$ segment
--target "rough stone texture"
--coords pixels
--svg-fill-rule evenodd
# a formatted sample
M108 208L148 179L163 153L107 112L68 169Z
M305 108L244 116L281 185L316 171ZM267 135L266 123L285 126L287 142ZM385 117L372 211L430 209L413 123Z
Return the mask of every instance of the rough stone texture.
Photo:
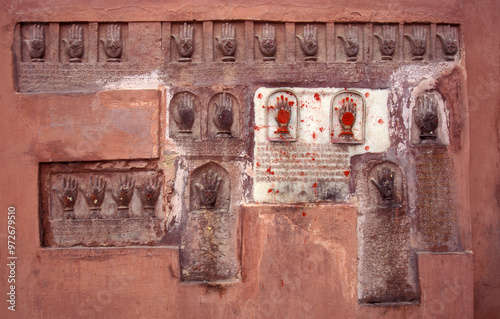
M0 134L3 138L1 202L4 210L13 205L18 213L16 223L19 262L17 266L17 310L14 314L1 307L0 317L166 317L308 317L379 318L472 317L472 271L474 267L474 309L476 318L495 318L500 312L498 297L500 256L498 242L499 180L498 50L498 3L492 0L474 1L448 0L439 2L399 0L389 2L326 2L321 0L305 3L290 1L244 3L240 1L229 3L199 1L195 3L149 0L138 5L134 2L68 3L52 0L43 2L5 1L0 16L2 21L0 70L3 78ZM283 64L245 65L194 64L188 67L173 62L160 78L152 66L119 73L121 66L95 66L95 78L112 77L83 88L88 82L74 70L87 71L89 66L71 63L61 67L62 73L49 73L51 67L36 65L46 77L36 80L38 94L17 94L22 85L15 76L24 70L16 64L21 45L17 38L16 22L47 22L49 50L46 59L59 61L59 23L84 22L95 35L89 41L89 47L101 47L97 35L101 23L112 21L139 22L147 29L144 39L156 43L171 42L169 24L194 20L203 21L203 39L213 39L212 21L223 21L229 18L241 21L245 32L243 58L254 61L255 50L254 25L248 20L283 22L287 34L285 55L286 61L302 60L295 35L308 20L325 24L327 38L327 62L334 62L328 50L341 44L335 26L352 22L377 24L404 21L398 28L399 43L405 45L406 22L431 23L430 32L441 32L444 23L460 24L464 36L458 75L437 63L427 67L438 71L411 81L413 87L427 77L446 79L435 86L448 102L451 123L450 144L446 151L453 159L456 188L456 218L460 241L448 246L447 250L475 252L473 268L470 253L419 253L417 257L421 292L420 304L379 307L358 305L356 291L356 204L311 206L249 206L242 209L241 283L226 285L180 285L179 246L155 248L46 249L40 247L38 180L40 162L100 161L156 158L169 179L180 178L176 192L188 186L189 173L176 174L175 162L190 154L215 160L240 162L243 190L250 186L244 172L251 174L251 167L244 164L251 151L250 117L242 112L242 138L224 142L206 140L201 148L180 147L168 137L168 103L172 96L168 85L157 90L159 84L173 83L174 87L237 85L248 87L241 104L244 111L250 108L255 89L260 86L341 87L354 83L358 87L389 88L389 81L411 76L413 66L376 62L372 55L378 44L364 36L363 61L372 64L351 63L347 65L303 62L288 65L283 72ZM400 128L390 137L397 150L383 160L395 161L400 155L407 164L426 151L408 151L397 141L410 139L409 114L398 117L398 106L412 103L397 101L390 104L391 127ZM400 166L407 177L410 207L417 207L415 175L407 165ZM442 60L443 55L438 38L431 36L428 61ZM169 55L172 48L156 46L157 52L150 56L155 64ZM212 61L216 48L204 42L204 61ZM113 114L113 104L100 103L100 96L124 101ZM168 220L179 228L187 214L185 209ZM407 51L398 46L397 61L407 61ZM214 154L220 146L233 151L236 155ZM50 87L50 82L61 75L59 87ZM111 88L136 90L84 92ZM141 46L137 51L149 54L152 47ZM410 101L412 93L404 91L402 101ZM423 250L425 242L418 238L414 244ZM357 159L353 159L352 177L356 175ZM0 269L0 278L7 278L7 268ZM363 35L371 34L371 26L366 24ZM84 57L97 61L97 52ZM321 222L319 231L313 223L314 218ZM0 227L6 230L6 219L1 219ZM417 211L411 211L412 220L417 221ZM240 198L249 199L251 193L245 192ZM246 76L243 84L235 74ZM470 126L470 168L469 170L469 122ZM317 271L312 275L306 272L310 267ZM6 234L1 232L2 243L6 243ZM468 219L472 218L472 238ZM297 263L311 258L310 264ZM301 224L300 218L313 219ZM395 93L389 101L398 100Z

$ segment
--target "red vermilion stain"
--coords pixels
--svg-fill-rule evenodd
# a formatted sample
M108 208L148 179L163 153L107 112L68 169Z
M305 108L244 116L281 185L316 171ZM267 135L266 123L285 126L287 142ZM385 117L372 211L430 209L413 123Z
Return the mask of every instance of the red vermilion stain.
M316 93L315 92L314 97L317 101L320 101L320 97L318 93Z
M369 146L366 146L365 149L366 150L368 151L369 150Z
M286 110L279 110L277 118L278 122L282 124L287 124L289 122L290 118L290 113Z
M272 193L273 189L269 189L268 192L268 193Z
M304 213L303 211L302 216L304 216L305 218L306 214L305 211Z
M271 169L271 167L269 167L267 171L266 169L266 173L268 173L272 175L274 175L274 173Z
M315 188L317 187L317 183L314 183L312 187Z
M262 94L260 92L258 95L259 100L260 99L262 98Z
M352 126L354 122L354 115L350 112L346 112L342 117L342 122L347 126Z
M349 176L350 172L351 171L344 171L344 174L347 178Z
M304 172L300 172L299 174L300 176L304 176L306 174Z
M381 118L380 120L379 118L378 123L383 124L384 122Z
M294 101L289 101L289 106L293 106L294 105Z
M317 138L316 137L316 133L314 131L312 134L313 139Z
M276 192L278 195L279 191L279 190L277 190Z
M369 95L369 92L366 92L365 94L365 98L366 96L368 99Z
M284 283L282 279L281 278L281 282L282 288L284 285Z
M323 129L325 128L321 127L319 128L320 132L323 132L325 130Z
M258 163L257 161L256 166L259 167L260 165L259 161Z

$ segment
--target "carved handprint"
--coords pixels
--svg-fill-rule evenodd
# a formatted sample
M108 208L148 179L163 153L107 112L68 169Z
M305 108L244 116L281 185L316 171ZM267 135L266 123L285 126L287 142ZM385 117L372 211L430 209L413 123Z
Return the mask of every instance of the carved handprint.
M178 61L181 62L187 62L191 61L191 59L194 49L194 44L193 40L194 28L190 25L186 23L180 26L179 36L173 34L172 36L175 40L180 57Z
M70 28L68 32L68 38L63 38L62 40L65 44L68 54L70 57L69 62L81 62L81 58L83 54L83 46L84 48L83 39L83 31L82 27L73 24Z
M436 139L436 129L438 125L437 102L432 96L427 95L423 95L418 97L416 102L416 106L413 110L416 125L421 130L420 137L422 139Z
M411 51L413 55L412 60L416 61L423 60L423 56L426 52L427 28L420 26L413 26L413 36L407 34L403 35L409 40L411 47Z
M194 123L194 97L187 93L184 93L180 100L177 104L177 112L178 116L174 117L175 122L179 128L179 133L188 133L188 134L192 133L192 127Z
M396 26L384 25L382 28L382 37L378 33L373 35L378 39L380 52L382 53L382 60L392 60L392 57L395 51L396 45Z
M87 190L86 190L81 187L80 186L80 190L84 193L84 197L87 202L89 206L91 211L90 218L93 219L97 218L101 218L100 212L101 208L105 195L107 182L102 177L98 177L90 176L90 183Z
M31 62L44 62L43 56L44 58L45 48L44 29L43 25L35 24L31 26L31 40L24 40L24 42L27 46L30 54Z
M215 38L217 41L220 49L223 55L222 61L227 62L234 62L235 60L234 56L236 49L236 39L235 37L236 33L235 26L228 23L222 25L221 37L216 36Z
M58 199L62 205L65 219L75 219L74 207L77 199L78 191L78 181L71 177L63 177L63 181L62 194L60 194L58 189L54 188L53 190L56 194Z
M353 135L352 131L352 127L354 126L356 118L356 112L357 108L356 104L352 98L347 97L342 100L342 106L338 113L339 119L342 129L341 135Z
M316 61L317 57L315 56L318 50L317 28L312 25L308 25L304 26L303 32L303 36L297 35L296 36L299 40L302 51L306 54L305 61Z
M222 179L216 173L211 170L207 171L209 172L203 174L200 183L196 183L195 186L196 190L197 190L200 201L200 207L206 209L213 209L216 203L217 197L222 181Z
M344 27L345 31L345 37L341 35L337 36L342 40L344 47L344 51L348 58L347 60L350 61L356 61L357 59L357 55L359 51L358 28L350 24Z
M131 176L125 176L124 180L120 175L118 189L117 193L111 188L107 189L111 192L111 194L114 200L118 206L118 218L129 218L129 205L132 199L134 191L135 183Z
M230 95L225 93L219 94L219 102L215 104L215 109L213 121L217 128L218 129L217 136L226 137L231 137L231 129L233 122L233 108L232 110L233 103L232 99Z
M142 187L138 188L140 198L147 215L153 217L154 217L154 209L157 201L160 194L161 178L157 176L149 178L147 178L146 183Z
M395 173L389 168L385 167L378 171L377 176L377 180L371 179L371 181L377 189L383 201L394 201L394 187Z
M100 41L103 43L104 49L108 58L107 59L108 62L121 62L121 57L123 46L122 48L121 33L121 27L115 24L107 25L107 38L105 39L101 38Z
M454 60L454 56L458 50L458 33L457 28L453 27L449 25L445 25L443 29L443 34L436 34L441 41L443 50L445 54L445 59L450 61Z
M287 98L282 95L277 97L277 103L274 109L275 113L275 119L278 124L278 129L274 133L281 134L286 134L290 133L288 129L288 125L290 121L291 117L291 105Z
M275 55L277 48L276 36L275 27L266 23L266 24L262 29L262 37L256 35L254 36L258 39L260 50L265 57L263 61L274 61L275 59L274 55Z

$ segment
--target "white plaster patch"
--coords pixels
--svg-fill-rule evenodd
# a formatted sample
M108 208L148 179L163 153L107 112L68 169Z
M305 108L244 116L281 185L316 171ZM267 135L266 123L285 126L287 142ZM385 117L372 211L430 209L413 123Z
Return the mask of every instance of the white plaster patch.
M389 135L388 98L388 90L354 89L364 101L364 108L357 109L356 122L352 128L352 133L356 132L359 144L337 143L340 130L338 111L332 106L332 101L335 96L346 92L346 88L259 88L255 93L254 99L255 111L254 188L253 201L260 203L285 203L331 201L344 201L348 194L347 184L350 174L350 156L371 152L386 152L390 145ZM274 139L269 139L269 130L275 132L276 128L271 126L277 122L273 119L269 120L268 106L266 102L269 96L273 95L277 90L292 91L300 102L295 115L298 119L294 141Z

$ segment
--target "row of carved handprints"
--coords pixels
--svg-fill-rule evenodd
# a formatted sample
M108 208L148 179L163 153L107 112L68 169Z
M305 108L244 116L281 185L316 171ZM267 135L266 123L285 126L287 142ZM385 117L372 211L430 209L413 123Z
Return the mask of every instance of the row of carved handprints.
M222 62L234 62L237 44L236 35L236 27L228 22L222 25L220 36L214 37L222 54ZM120 26L113 24L107 26L107 37L101 39L108 62L120 62L123 49L123 43ZM175 40L180 58L178 62L190 62L195 49L194 44L194 29L192 25L185 23L180 26L179 35L171 35ZM68 37L63 39L70 62L81 62L84 48L83 31L81 26L74 24L68 29ZM31 26L31 38L23 40L27 46L32 62L43 62L45 54L45 38L43 25L35 24ZM392 60L397 45L397 25L383 25L381 34L373 33L379 42L379 47L383 60ZM259 47L264 57L264 61L274 61L278 45L275 26L267 23L262 29L262 35L255 35L259 42ZM309 24L304 26L302 35L297 34L306 61L317 61L318 44L318 28ZM360 49L359 28L350 24L345 26L345 35L338 35L344 46L344 51L349 61L356 61ZM412 60L423 60L427 45L427 28L422 26L414 26L413 35L405 34L411 46ZM456 27L445 25L442 32L436 35L441 41L446 60L454 60L454 56L458 51L458 31Z
M161 178L158 176L148 177L142 185L136 185L134 179L129 175L125 175L124 177L120 176L118 184L116 188L108 187L106 179L102 177L94 176L90 176L90 180L88 186L84 188L80 186L78 180L70 176L63 176L63 182L62 187L52 189L61 204L64 214L64 219L75 219L75 205L80 191L91 212L89 218L94 219L102 218L101 211L101 207L104 201L106 193L109 193L118 206L118 218L129 218L129 206L136 189L146 214L151 217L154 217L154 211L156 203L160 194L161 186Z

